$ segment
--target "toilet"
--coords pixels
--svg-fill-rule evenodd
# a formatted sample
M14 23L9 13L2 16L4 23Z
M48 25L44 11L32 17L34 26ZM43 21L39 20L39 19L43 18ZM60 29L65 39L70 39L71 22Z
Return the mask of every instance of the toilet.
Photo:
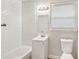
M63 52L60 58L61 59L74 59L71 53L72 53L73 40L71 39L61 39L61 44L62 52Z

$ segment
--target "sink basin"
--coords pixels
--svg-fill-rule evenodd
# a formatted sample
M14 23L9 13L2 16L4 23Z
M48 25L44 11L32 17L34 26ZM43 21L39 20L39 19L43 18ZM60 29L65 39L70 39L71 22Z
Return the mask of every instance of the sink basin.
M41 41L46 41L44 40L48 39L48 35L42 36L40 35L38 36L32 40Z

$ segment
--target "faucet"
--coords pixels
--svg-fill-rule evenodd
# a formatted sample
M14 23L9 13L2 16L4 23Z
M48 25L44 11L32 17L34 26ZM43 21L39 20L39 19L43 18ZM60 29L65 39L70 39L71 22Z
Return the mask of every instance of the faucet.
M44 31L41 31L41 35L40 33L41 37L45 37L45 35Z

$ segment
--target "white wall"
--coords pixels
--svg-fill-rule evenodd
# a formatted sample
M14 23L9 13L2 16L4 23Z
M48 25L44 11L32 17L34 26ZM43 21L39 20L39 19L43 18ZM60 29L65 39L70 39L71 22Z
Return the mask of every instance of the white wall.
M22 44L27 45L33 46L32 45L32 40L36 35L36 31L35 18L35 13L34 2L32 1L23 1L22 4Z
M21 45L21 39L22 35L21 37L22 31L22 26L21 19L22 21L21 16L21 7L22 3L21 5L21 0L2 0L2 16L1 23L5 23L8 25L5 27L1 27L2 32L1 30L2 33L0 34L2 34L1 39L1 46L2 44L1 48L2 52L1 50L2 53L2 56L6 54L4 53L7 53L13 49ZM6 12L5 13L5 11L6 11Z

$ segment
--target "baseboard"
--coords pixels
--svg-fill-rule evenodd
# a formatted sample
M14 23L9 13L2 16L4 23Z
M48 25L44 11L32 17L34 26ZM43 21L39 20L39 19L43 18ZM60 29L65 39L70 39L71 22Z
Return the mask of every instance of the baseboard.
M48 59L59 59L61 57L54 55L50 55L49 54Z

